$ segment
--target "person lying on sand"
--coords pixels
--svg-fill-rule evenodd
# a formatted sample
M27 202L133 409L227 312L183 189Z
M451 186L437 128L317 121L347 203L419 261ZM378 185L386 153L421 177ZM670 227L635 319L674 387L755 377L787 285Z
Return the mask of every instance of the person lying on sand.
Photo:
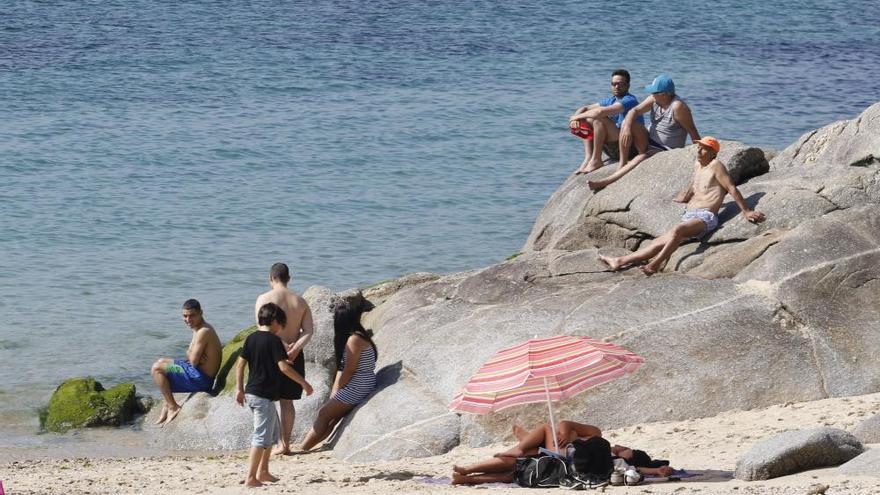
M645 261L652 260L641 268L645 274L650 275L658 271L682 242L688 239L702 239L718 226L718 213L727 192L731 195L744 216L749 222L758 223L765 220L764 214L750 209L730 177L724 165L716 158L721 145L715 137L708 136L696 141L697 153L693 177L689 186L675 198L676 202L687 203L687 208L679 224L653 241L646 247L623 257L611 257L599 255L599 259L604 262L614 271Z
M517 425L513 426L513 433L519 442L509 449L499 453L488 459L464 466L453 465L452 484L470 485L499 482L504 483L514 483L516 459L520 457L538 456L541 447L549 451L564 454L567 445L577 439L584 440L593 437L601 437L601 431L595 426L564 420L557 424L557 438L560 449L556 450L550 424L541 424L529 432ZM670 466L650 467L651 460L644 452L617 445L610 450L612 455L635 467L643 474L652 474L660 476L668 476L675 471ZM647 464L639 467L634 463ZM620 464L615 462L616 467Z
M160 358L152 365L151 374L164 399L163 405L156 423L163 426L175 419L181 408L172 393L207 392L212 390L215 377L220 368L222 353L222 345L213 327L204 320L200 303L194 299L189 299L183 303L182 315L184 322L192 331L192 338L187 351L186 360L176 360L169 358Z

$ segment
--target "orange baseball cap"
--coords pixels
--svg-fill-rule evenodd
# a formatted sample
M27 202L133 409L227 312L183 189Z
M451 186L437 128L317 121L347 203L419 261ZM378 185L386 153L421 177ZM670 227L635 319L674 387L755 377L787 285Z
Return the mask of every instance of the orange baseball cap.
M719 141L715 138L711 136L706 136L701 139L695 142L701 145L705 146L713 150L717 156L720 151L720 145Z

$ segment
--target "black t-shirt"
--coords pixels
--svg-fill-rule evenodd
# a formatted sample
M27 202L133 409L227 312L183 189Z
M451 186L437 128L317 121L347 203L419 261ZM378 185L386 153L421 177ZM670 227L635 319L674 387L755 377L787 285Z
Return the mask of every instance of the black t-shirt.
M278 400L282 373L278 367L278 362L288 359L282 340L271 332L258 330L247 337L242 350L241 357L247 361L249 370L245 389L246 393L272 400Z

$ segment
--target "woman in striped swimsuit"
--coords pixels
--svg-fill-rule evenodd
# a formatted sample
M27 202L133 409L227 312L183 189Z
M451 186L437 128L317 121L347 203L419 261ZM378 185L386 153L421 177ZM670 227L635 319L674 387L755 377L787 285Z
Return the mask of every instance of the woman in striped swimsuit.
M334 344L337 368L337 372L330 399L320 410L301 447L306 452L322 441L330 434L338 421L370 395L376 387L375 365L377 358L377 349L371 338L371 333L360 324L360 316L364 310L343 302L336 310L334 316Z

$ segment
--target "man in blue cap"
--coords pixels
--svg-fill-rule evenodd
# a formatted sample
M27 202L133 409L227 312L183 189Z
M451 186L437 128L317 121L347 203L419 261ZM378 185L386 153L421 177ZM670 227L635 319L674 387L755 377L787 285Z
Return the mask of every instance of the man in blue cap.
M674 81L667 75L661 74L656 77L651 84L644 88L652 94L631 110L623 119L619 134L620 164L617 171L604 179L588 181L588 187L593 190L601 189L621 178L645 159L661 151L684 147L689 134L692 142L697 142L700 138L688 105L676 94ZM643 123L641 115L650 110L650 128L646 129ZM632 143L639 151L638 155L629 160Z
M619 69L613 72L611 81L612 95L598 102L579 108L570 118L570 126L575 134L583 138L585 151L585 158L574 174L589 173L603 166L601 157L603 150L613 159L617 159L619 151L618 143L621 126L627 113L639 104L636 97L629 93L630 81L630 74L625 69ZM641 122L642 116L637 118Z

